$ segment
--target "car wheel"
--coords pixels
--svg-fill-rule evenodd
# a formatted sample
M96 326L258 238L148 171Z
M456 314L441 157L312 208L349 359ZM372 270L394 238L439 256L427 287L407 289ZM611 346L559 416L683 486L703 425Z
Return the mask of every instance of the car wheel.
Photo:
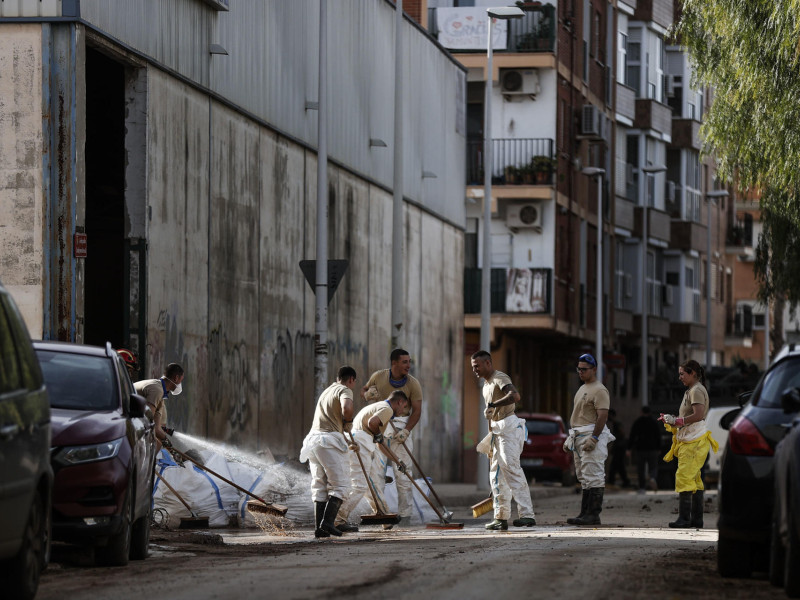
M779 503L776 493L775 505L773 512L771 532L769 573L769 581L774 586L783 587L784 583L784 574L785 550L781 541L779 534L778 520L780 516L778 508Z
M721 576L725 578L747 578L751 576L752 570L752 563L751 548L749 543L738 540L732 540L725 537L720 533L718 541L718 569Z
M796 598L800 597L800 571L797 567L800 562L800 537L797 533L797 525L793 522L794 518L789 509L787 516L789 532L788 543L784 553L784 588L787 596L791 598ZM792 506L791 502L788 506Z
M31 506L27 525L24 532L22 545L17 556L4 563L0 569L0 578L4 595L8 593L10 598L33 599L38 588L40 575L47 562L49 550L49 519L45 509L45 502L41 495L41 491L37 490Z
M104 566L124 566L128 564L131 550L131 541L133 514L133 507L132 496L134 491L133 486L133 479L129 483L125 499L121 516L122 520L121 530L116 534L110 537L107 546L100 550L100 554L96 559L98 564Z

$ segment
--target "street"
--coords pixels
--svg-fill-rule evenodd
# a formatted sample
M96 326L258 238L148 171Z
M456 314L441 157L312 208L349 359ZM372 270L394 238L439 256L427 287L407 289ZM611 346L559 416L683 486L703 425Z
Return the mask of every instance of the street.
M566 517L578 512L580 498L568 489L532 487L538 525L532 528L509 528L509 532L487 532L483 527L492 513L473 520L468 508L455 509L454 521L466 523L463 530L437 530L418 527L388 531L373 527L335 539L314 540L311 528L269 530L152 531L150 559L121 568L94 568L65 555L63 547L55 549L54 562L43 577L37 597L41 600L97 598L132 599L155 593L171 600L209 598L276 597L290 599L343 597L354 598L511 598L520 594L564 598L768 598L783 597L782 591L770 586L764 573L751 580L723 579L716 573L716 491L709 491L705 518L706 530L669 529L666 524L675 518L676 494L664 491L639 496L635 491L609 489L600 527L586 528L564 525Z

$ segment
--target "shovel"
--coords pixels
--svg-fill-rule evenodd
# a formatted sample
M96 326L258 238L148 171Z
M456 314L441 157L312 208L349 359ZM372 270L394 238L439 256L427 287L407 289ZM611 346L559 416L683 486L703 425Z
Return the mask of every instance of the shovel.
M280 504L270 503L212 470L208 467L200 463L185 453L174 448L172 449L185 459L190 461L199 468L218 478L234 488L258 501L259 502L247 501L247 510L254 513L271 514L277 516L283 516L288 512L288 507Z
M186 508L190 513L191 517L181 517L180 529L186 529L201 528L205 529L209 528L209 517L200 517L194 512L190 506L174 488L156 471L155 474Z

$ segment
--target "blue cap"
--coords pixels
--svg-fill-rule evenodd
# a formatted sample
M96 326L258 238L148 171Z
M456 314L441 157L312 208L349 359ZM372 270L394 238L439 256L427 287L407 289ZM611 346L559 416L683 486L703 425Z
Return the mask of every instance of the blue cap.
M593 366L593 367L597 367L597 363L594 357L590 354L583 354L578 358L578 362L585 362Z

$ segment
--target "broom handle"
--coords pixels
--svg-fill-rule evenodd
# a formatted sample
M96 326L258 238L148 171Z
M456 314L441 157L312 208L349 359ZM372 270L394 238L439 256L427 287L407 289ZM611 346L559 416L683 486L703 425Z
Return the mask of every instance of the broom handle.
M434 489L418 463L411 452L403 441L401 443L411 459L415 467L420 474L426 482L427 486L433 494L437 501L444 510L445 506ZM390 422L395 432L399 432L397 428L394 424Z
M420 493L425 499L443 523L447 522L436 506L433 503L416 482L411 475L409 475L406 470L405 474ZM398 464L402 462L391 450L391 449L385 446L386 449L390 457Z
M183 504L193 517L196 515L189 505L173 487L156 471L155 474L176 497Z
M241 492L258 500L268 506L272 505L274 503L268 502L244 488L231 481L204 465L202 465L181 451L173 447L174 452L175 451L185 459L189 460L198 467L206 471L210 474L215 476Z
M382 512L379 507L383 504L378 501L377 495L372 486L372 483L366 470L364 464L360 455L360 449L357 448L355 451L360 465L369 489L373 498L376 508L377 513L382 514L387 514ZM348 432L353 444L358 445L354 438L352 432ZM342 430L342 434L344 437L344 433ZM347 439L345 436L345 442Z

